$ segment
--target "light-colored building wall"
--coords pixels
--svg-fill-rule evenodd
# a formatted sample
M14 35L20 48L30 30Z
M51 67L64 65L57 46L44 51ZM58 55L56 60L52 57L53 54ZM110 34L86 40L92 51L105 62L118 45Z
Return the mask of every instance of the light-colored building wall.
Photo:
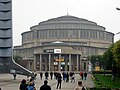
M60 55L64 54L69 56L73 54L82 56L80 58L80 66L81 64L83 68L85 63L87 65L89 61L86 61L88 56L95 55L102 55L113 42L114 36L114 34L110 32L105 31L105 27L98 25L97 24L97 23L80 18L72 16L66 15L67 16L63 16L56 18L52 19L42 22L41 21L38 25L30 27L30 31L24 32L20 35L22 35L22 44L20 49L16 47L15 47L14 51L14 55L18 55L18 54L23 57L29 58L33 58L34 62L34 67L35 71L39 66L39 71L41 66L41 68L43 68L39 63L41 62L36 62L40 60L42 63L42 58L44 58L43 56L46 55L46 57L47 57L52 53L44 53L43 51L48 49L61 49L62 51ZM36 65L39 64L39 65L37 68ZM69 59L71 58L72 59L70 56ZM49 66L51 64L47 65ZM57 40L57 44L56 42ZM52 55L50 56L52 57ZM48 58L46 58L47 60ZM52 58L50 59L52 60ZM51 62L47 62L49 63ZM21 52L23 53L20 53Z

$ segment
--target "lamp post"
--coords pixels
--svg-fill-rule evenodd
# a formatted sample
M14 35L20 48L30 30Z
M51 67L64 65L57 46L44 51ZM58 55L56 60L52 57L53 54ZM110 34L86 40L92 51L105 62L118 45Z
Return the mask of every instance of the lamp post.
M120 10L120 8L117 7L116 10Z
M87 44L88 48L88 61L90 61L90 57L89 59L90 55L90 37L87 42L88 42L88 46Z
M120 32L119 32L114 35L120 34Z

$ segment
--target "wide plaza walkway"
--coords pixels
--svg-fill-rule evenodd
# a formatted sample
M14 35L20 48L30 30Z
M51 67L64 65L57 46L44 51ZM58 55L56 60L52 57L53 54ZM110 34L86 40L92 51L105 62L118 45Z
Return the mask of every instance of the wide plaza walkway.
M19 90L19 86L22 79L26 79L27 81L27 77L22 75L17 75L17 79L15 80L14 80L12 75L10 74L0 74L0 86L1 90ZM79 74L75 74L75 84L73 81L72 83L69 81L70 82L66 82L62 81L62 88L60 90L75 90L73 89L77 86L77 82L79 81L82 81L84 86L88 88L94 87L94 84L92 80L91 79L91 74L88 74L87 79L88 80L81 80ZM40 80L40 76L38 73L35 81L35 86L37 90L39 90L40 87L43 83L45 79L44 80L44 76L42 80ZM52 89L53 90L59 90L55 88L57 87L56 86L57 82L55 79L51 80L49 76L48 83L51 87Z

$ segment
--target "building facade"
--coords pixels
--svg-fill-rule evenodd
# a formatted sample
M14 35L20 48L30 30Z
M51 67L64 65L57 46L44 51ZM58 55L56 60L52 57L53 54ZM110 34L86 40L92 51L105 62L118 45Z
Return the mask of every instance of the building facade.
M31 61L27 67L28 68L30 69L33 68L34 71L59 71L57 70L64 71L74 71L87 70L89 69L90 59L88 59L88 56L95 55L102 55L111 44L113 43L114 35L113 33L105 31L105 27L98 25L94 22L81 18L76 17L74 16L67 15L55 18L54 18L41 22L37 25L31 27L30 30L22 33L22 45L20 46L15 46L14 49L14 56L20 56L24 59L22 60L28 60L33 61L34 64L33 65L35 67L32 67L32 62Z
M16 74L21 74L29 76L32 75L32 72L21 66L16 63L13 59L13 46L12 37L13 39L12 30L12 0L0 0L0 73L9 73L13 74L18 73Z

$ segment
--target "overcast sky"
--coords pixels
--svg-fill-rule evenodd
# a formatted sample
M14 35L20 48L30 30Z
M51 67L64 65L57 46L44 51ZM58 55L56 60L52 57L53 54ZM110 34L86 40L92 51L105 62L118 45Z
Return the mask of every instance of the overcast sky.
M106 28L106 31L111 32L115 34L119 32L120 32L120 11L116 10L116 7L120 7L120 0L12 0L13 7L12 5L13 11L13 44L14 46L19 45L21 45L21 38L22 40L21 33L31 30L30 29L30 27L38 24L38 23L49 19L58 17L63 16L68 14L73 16L86 19L90 21L96 22L97 24L102 26ZM120 39L120 34L116 35L115 36L115 41Z

